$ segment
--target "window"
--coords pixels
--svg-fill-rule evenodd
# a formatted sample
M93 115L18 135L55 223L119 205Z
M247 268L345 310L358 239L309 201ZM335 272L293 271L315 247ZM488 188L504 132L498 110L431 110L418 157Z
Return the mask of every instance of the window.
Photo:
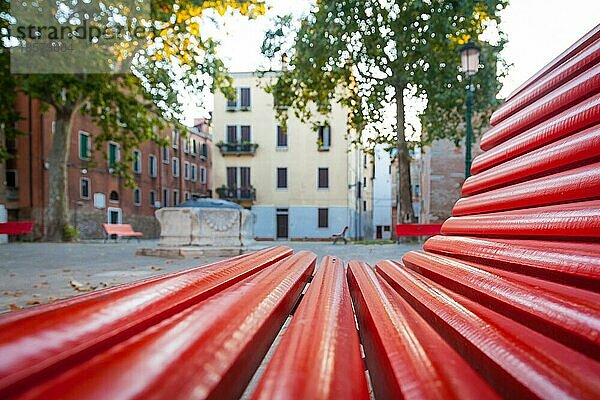
M247 125L243 125L240 127L241 135L241 140L240 140L242 143L247 142L251 142L251 127Z
M80 130L79 135L79 158L83 160L89 160L91 157L91 142L89 133Z
M184 191L184 200L186 201L190 199L190 193L186 191L185 193Z
M134 205L139 206L141 205L141 191L139 188L135 188L133 194L133 199Z
M141 174L142 170L141 162L141 152L138 150L134 150L133 153L133 172L137 174Z
M169 193L168 189L163 189L163 206L165 207L169 207Z
M367 178L365 177L363 177L363 188L365 188L366 190L367 186Z
M325 126L320 126L318 129L318 141L319 149L322 150L327 150L330 148L331 144L331 130L329 126L327 125L323 125Z
M241 88L237 88L235 98L231 100L227 100L226 107L227 110L239 110L237 109L248 110L251 106L251 89L248 87L243 87Z
M206 168L202 167L200 169L201 182L202 184L206 184Z
M115 203L119 201L119 196L117 192L115 191L111 191L109 195L109 201L111 202L115 202Z
M167 146L163 146L162 149L162 162L165 164L169 164L169 150Z
M180 202L179 195L179 191L175 190L173 190L173 206L177 206Z
M156 161L156 157L153 155L149 155L149 173L150 177L155 177L157 176L156 169L157 168Z
M283 148L288 146L288 140L287 131L282 128L284 127L280 126L277 126L277 147L279 147Z
M318 227L321 228L328 228L328 208L319 208L318 211Z
M118 144L113 142L109 142L108 145L108 160L109 168L113 168L113 167L119 160L119 146Z
M367 211L367 202L365 199L363 202L363 211Z
M285 189L288 187L287 180L287 168L277 168L277 188L280 189Z
M197 165L195 164L191 164L191 180L195 182L198 180Z
M184 180L189 180L190 178L190 163L186 161L184 163Z
M190 138L188 137L189 138L185 138L184 143L184 152L185 154L189 154L190 152Z
M192 139L191 142L191 152L193 156L197 155L197 149L198 151L197 142L195 139Z
M201 146L201 155L203 158L207 158L208 154L208 147L206 143L202 143Z
M226 108L229 109L236 109L237 107L237 92L235 96L232 100L227 100Z
M363 157L363 168L367 168L368 161L368 157L367 154L364 154Z
M80 178L80 197L83 199L90 199L90 179L88 178Z
M172 173L173 177L178 177L179 175L179 160L177 157L173 157L172 160Z
M179 145L179 133L178 131L174 129L172 132L172 138L171 143L172 141L172 146L174 149L178 149Z
M6 170L6 177L7 187L12 188L14 188L13 189L18 187L18 181L17 174L18 176L17 170L11 169L10 170Z
M149 202L152 207L155 207L156 205L156 193L153 189L151 192L150 190L150 197Z
M324 189L329 188L328 175L328 168L318 168L318 188L320 189Z
M229 143L236 143L238 142L237 137L237 126L233 125L228 125L226 128L226 142Z
M251 107L251 99L250 88L248 87L243 87L239 89L240 93L239 97L240 99L240 107L243 109L247 109Z

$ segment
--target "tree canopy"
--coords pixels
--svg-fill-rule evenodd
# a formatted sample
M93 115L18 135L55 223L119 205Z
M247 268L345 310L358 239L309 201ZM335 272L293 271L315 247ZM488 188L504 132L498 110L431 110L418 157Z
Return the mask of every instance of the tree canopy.
M405 104L410 97L423 99L428 104L419 117L426 133L424 143L439 138L449 138L457 142L463 137L465 83L461 74L458 47L470 39L477 41L482 48L480 71L474 78L475 90L475 112L481 116L480 121L484 121L498 101L496 96L500 88L498 66L503 63L498 54L505 42L502 31L491 41L484 40L484 30L497 27L500 21L498 13L507 6L507 0L467 1L427 0L396 1L392 0L318 0L312 10L301 22L299 28L294 32L292 18L278 18L266 35L262 50L266 56L273 59L285 52L289 60L280 77L267 88L274 96L276 104L290 106L303 121L312 121L324 118L330 110L332 103L337 102L348 107L350 124L357 132L356 142L363 143L362 134L370 130L377 133L366 140L371 143L387 143L398 147L400 222L413 222L408 145L405 136ZM396 108L396 123L390 128L384 124L391 106ZM286 111L279 110L280 119L286 119ZM288 45L287 35L293 35L293 42ZM475 125L477 134L482 125Z
M31 13L49 15L62 26L80 24L84 17L93 23L114 29L117 22L126 28L139 27L137 36L123 35L112 45L99 50L101 56L95 61L110 69L104 73L86 73L87 70L64 72L60 69L78 61L67 54L58 60L58 73L31 73L10 75L8 52L15 42L15 29L2 29L0 52L0 80L15 83L2 87L11 93L0 98L2 110L14 110L14 89L20 90L54 108L56 112L56 128L50 158L50 186L48 219L49 223L48 240L60 240L65 238L65 228L68 224L67 165L72 116L76 113L87 115L102 129L102 134L95 138L96 149L100 150L104 142L111 140L121 144L124 158L112 167L115 174L126 179L129 186L133 185L130 173L133 149L141 143L150 140L164 144L160 131L167 123L179 128L183 114L182 94L177 88L184 88L190 97L200 99L203 92L220 90L230 98L234 93L227 70L217 54L217 41L202 32L202 24L211 21L218 25L215 15L238 12L250 18L264 14L265 6L263 0L183 0L171 1L161 0L109 1L111 7L95 7L93 13L80 9L89 2L75 1L61 9L61 4L51 1L40 0L29 4L23 3ZM0 15L3 27L14 28L20 21L11 13L10 1L0 0L2 9ZM146 19L128 17L128 7L136 2L140 4L145 2L150 12ZM82 39L68 36L60 45L69 45ZM118 70L126 60L131 61L126 71ZM92 49L99 43L90 41L87 46Z

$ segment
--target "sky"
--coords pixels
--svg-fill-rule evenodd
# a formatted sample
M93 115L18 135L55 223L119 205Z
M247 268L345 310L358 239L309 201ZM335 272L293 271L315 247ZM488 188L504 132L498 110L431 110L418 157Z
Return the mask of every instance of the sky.
M507 34L508 41L501 56L511 65L507 78L503 81L504 87L498 96L505 97L530 77L600 22L600 0L512 0L509 5L502 13L501 29ZM221 42L219 53L228 68L233 72L252 71L266 64L260 53L265 30L269 27L271 17L292 13L296 16L300 16L309 11L313 0L267 0L269 10L266 15L253 21L237 16L224 18L224 25L214 34ZM210 95L205 101L205 111L188 104L187 111L187 122L191 122L195 116L199 116L212 109L212 99Z

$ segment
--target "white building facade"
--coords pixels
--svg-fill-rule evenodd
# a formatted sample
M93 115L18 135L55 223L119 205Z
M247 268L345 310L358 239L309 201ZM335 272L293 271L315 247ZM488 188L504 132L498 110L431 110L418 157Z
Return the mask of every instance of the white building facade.
M373 180L372 189L373 239L391 239L392 235L391 229L393 225L392 220L392 181L391 160L390 153L386 150L384 145L379 144L374 147Z
M260 79L272 79L274 75L259 78L256 73L233 73L233 77L238 96L236 101L230 102L220 93L216 95L213 115L214 139L213 179L216 196L237 202L251 210L254 216L254 237L258 240L288 239L293 240L313 240L326 239L348 227L347 237L352 238L362 237L367 228L362 217L369 213L362 184L366 171L363 167L363 154L350 144L351 131L347 123L347 112L338 104L334 105L331 113L323 124L317 128L299 121L290 109L286 130L282 128L275 115L272 95L265 92L259 85Z

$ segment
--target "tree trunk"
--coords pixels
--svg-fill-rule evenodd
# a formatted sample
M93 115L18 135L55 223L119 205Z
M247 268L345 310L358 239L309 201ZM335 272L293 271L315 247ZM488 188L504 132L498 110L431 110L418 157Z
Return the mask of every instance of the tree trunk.
M410 173L410 157L405 137L405 132L404 103L403 94L405 87L404 85L399 85L395 87L395 93L397 109L397 141L398 179L397 186L398 190L397 197L397 224L408 223L415 223L415 218L412 203L412 193Z
M49 204L47 214L47 220L48 226L46 240L51 241L63 241L65 238L65 228L69 223L69 205L68 182L68 162L70 151L70 138L72 118L75 112L75 108L57 108L55 127L55 131L53 136L51 152L49 163Z
M6 198L7 194L6 179L6 161L0 155L0 204L5 204L7 200ZM4 126L0 126L0 149L6 149L6 136Z

